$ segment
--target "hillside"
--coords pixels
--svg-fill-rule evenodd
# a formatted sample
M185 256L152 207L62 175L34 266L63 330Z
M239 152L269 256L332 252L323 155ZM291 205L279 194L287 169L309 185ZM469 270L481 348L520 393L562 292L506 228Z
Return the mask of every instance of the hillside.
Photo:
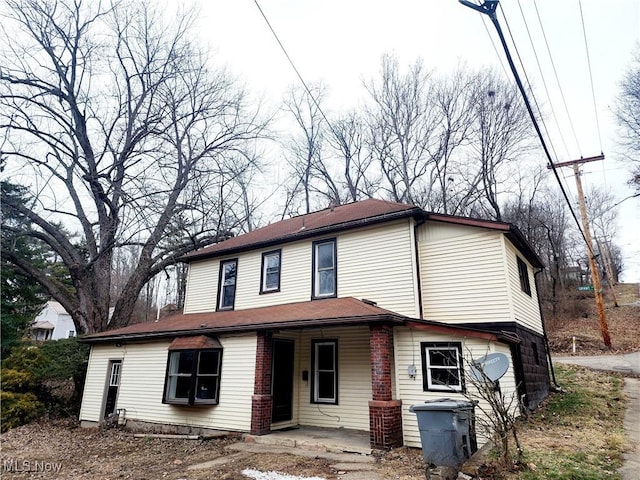
M563 299L555 317L548 313L544 315L551 352L558 354L572 354L573 337L575 337L576 355L586 355L608 353L622 353L640 350L640 284L617 284L615 290L619 306L615 307L610 293L605 293L605 311L609 332L612 342L612 350L607 349L603 341L594 297L592 293L577 292L566 295Z

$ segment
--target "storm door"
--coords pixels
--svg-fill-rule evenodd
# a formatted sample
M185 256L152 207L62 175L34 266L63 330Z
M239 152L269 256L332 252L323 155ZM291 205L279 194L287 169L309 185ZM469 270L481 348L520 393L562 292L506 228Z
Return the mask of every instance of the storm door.
M111 414L115 413L117 397L121 373L121 360L112 360L109 364L107 387L106 394L105 409L103 418L107 418Z
M293 408L294 340L274 339L273 344L272 392L272 399L273 403L272 414L272 423L287 421L292 420Z

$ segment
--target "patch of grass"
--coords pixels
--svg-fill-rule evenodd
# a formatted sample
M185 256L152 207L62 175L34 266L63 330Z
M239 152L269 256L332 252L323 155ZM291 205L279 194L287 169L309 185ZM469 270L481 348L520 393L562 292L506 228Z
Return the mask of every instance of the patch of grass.
M525 480L582 480L621 479L617 471L622 463L622 455L627 447L623 427L623 419L626 406L622 391L623 379L619 375L592 371L581 367L566 365L556 365L556 377L566 393L553 394L539 410L520 424L520 437L523 444L526 469L510 474L507 478Z

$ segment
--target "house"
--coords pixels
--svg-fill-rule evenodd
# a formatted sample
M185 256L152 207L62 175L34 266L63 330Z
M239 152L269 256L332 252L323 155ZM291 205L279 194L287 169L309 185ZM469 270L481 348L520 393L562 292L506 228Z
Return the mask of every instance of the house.
M466 362L489 353L504 353L510 360L508 370L500 380L501 391L522 397L527 408L534 408L550 392L544 330L534 276L543 266L517 229L510 224L430 213L411 205L370 199L284 220L190 253L184 259L189 265L184 311L159 320L86 336L83 340L92 345L80 416L83 426L96 425L116 409L125 415L129 426L202 430L213 429L266 434L273 430L297 426L335 427L368 431L372 447L421 446L415 415L409 412L410 405L442 397L462 398L468 389Z
M30 334L33 339L37 341L55 340L74 337L76 333L75 325L70 315L62 306L58 301L48 301L45 305L43 309L34 320L30 328Z

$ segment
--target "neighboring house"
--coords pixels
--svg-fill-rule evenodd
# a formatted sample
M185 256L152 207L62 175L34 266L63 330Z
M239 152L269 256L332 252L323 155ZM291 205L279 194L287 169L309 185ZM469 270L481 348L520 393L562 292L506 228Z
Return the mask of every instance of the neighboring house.
M55 340L74 337L76 333L75 325L71 317L58 301L48 301L42 310L34 320L30 328L31 336L35 341Z
M370 199L284 220L188 254L189 270L184 311L152 323L145 323L83 337L92 345L80 416L83 426L97 424L116 410L126 413L127 421L136 426L186 426L193 431L216 429L266 434L272 430L297 426L337 427L369 431L372 447L421 446L415 415L409 412L410 405L441 397L461 398L470 388L465 361L498 351L510 357L509 371L500 379L501 391L520 396L528 408L535 408L550 390L544 331L534 275L543 265L516 228L509 224L429 213L410 205Z

